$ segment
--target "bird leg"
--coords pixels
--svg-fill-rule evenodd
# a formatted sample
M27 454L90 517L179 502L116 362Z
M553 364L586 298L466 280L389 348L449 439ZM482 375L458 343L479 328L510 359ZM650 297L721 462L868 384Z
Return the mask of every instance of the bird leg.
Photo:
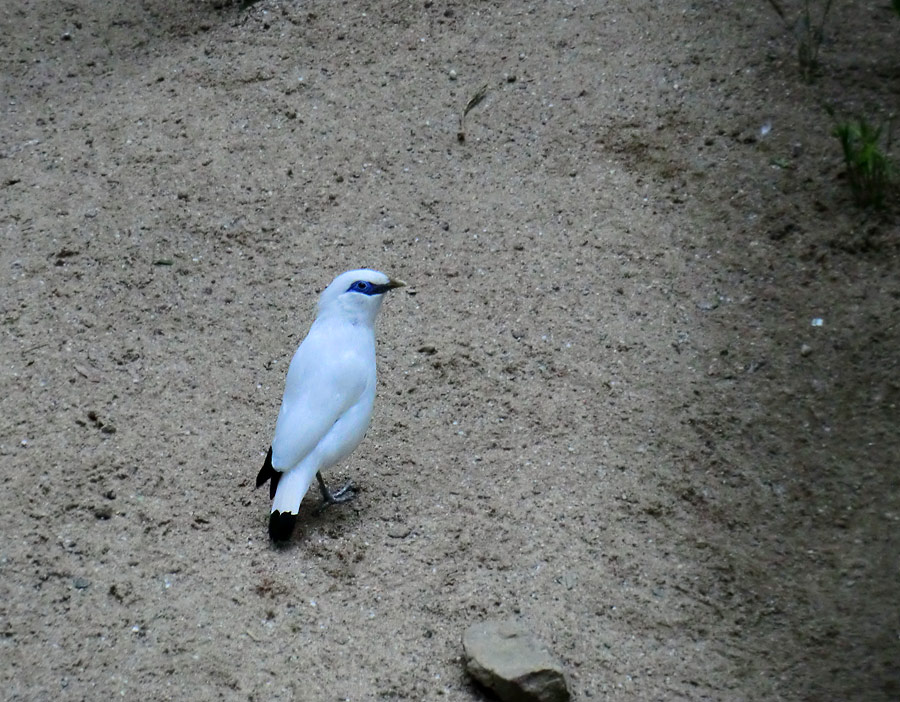
M319 510L321 510L332 504L337 504L350 501L356 497L356 490L351 481L339 490L333 492L329 490L320 472L318 470L316 476L323 502Z

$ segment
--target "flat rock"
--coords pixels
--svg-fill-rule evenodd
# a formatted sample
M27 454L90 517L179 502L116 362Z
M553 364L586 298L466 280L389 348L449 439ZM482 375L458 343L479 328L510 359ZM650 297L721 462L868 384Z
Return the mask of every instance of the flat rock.
M495 693L503 702L566 702L571 698L561 664L536 637L515 621L497 620L480 622L469 627L464 634L463 639L467 671L478 682Z

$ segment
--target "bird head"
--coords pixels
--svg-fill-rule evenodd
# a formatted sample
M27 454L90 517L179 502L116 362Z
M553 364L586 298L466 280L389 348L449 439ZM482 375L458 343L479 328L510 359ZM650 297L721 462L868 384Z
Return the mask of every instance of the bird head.
M345 272L336 277L332 283L321 293L318 305L318 316L338 314L352 321L363 321L373 323L385 294L392 289L406 285L403 281L395 280L378 271L367 269L359 269Z

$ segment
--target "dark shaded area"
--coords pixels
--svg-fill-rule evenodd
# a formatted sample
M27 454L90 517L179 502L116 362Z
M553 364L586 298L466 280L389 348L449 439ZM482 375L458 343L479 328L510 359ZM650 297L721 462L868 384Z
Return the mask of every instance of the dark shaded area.
M743 630L736 636L767 664L768 674L805 699L891 699L900 687L900 611L894 605L900 598L900 472L898 468L900 412L900 346L897 212L857 209L842 174L838 142L829 142L834 178L829 182L822 158L812 159L805 144L812 136L794 128L789 116L762 109L756 123L777 130L794 157L785 177L775 177L768 192L748 182L756 168L771 168L779 147L764 148L759 134L738 150L747 158L747 181L732 184L737 193L749 186L740 203L721 207L721 222L709 222L708 248L720 250L721 271L714 272L709 286L734 299L709 312L706 319L708 381L694 385L698 402L689 402L687 419L705 448L684 464L688 480L676 487L708 528L703 537L713 544L721 578L710 583L710 596L729 608L740 591L743 600L732 621ZM830 135L833 122L821 105L824 99L849 111L870 110L877 120L899 106L900 74L878 70L900 33L878 7L868 12L852 5L835 6L815 84L806 87L794 73L791 38L772 26L769 45L748 56L757 94L781 90L792 93L796 107L819 114L814 129ZM733 237L755 238L768 230L774 246L736 250ZM701 208L715 205L708 188L689 189L697 200L697 222L705 221ZM727 115L710 113L710 133L728 131ZM740 22L738 15L708 5L719 23ZM747 210L759 212L761 223L752 227L742 220ZM701 37L699 44L712 52L717 46Z

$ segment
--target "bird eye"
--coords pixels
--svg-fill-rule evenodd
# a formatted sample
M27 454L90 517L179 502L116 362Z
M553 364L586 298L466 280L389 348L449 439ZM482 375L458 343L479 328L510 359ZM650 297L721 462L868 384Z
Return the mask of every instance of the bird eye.
M367 283L364 281L357 281L356 285L355 283L355 288L360 291L363 291L367 289Z

